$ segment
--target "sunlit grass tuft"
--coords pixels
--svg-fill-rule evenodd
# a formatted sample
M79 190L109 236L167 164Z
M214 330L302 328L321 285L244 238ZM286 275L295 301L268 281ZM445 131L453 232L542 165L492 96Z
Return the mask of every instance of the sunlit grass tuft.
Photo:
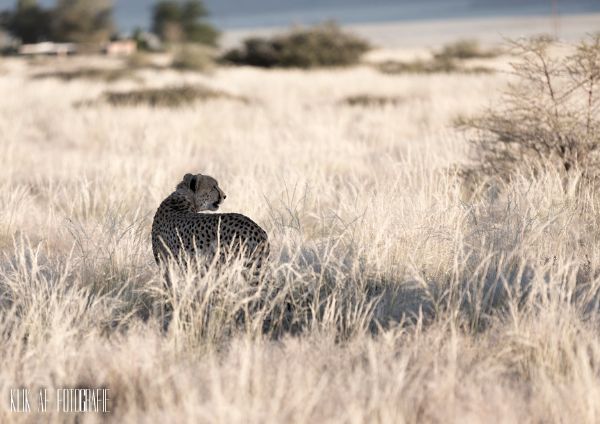
M160 420L186 422L596 422L600 412L600 348L598 310L600 282L600 205L594 186L566 180L549 167L534 177L518 170L511 179L465 186L457 169L465 160L468 143L452 126L456 116L474 114L495 100L509 78L503 74L428 74L391 77L366 67L309 72L226 68L210 76L153 68L140 71L155 89L120 80L115 88L99 81L44 79L22 81L22 62L10 62L0 84L0 127L5 141L0 148L0 394L16 387L108 387L111 399L111 421L129 423ZM154 210L186 171L213 175L228 196L221 211L244 213L266 229L272 246L266 273L255 285L249 284L239 265L202 272L172 268L169 287L151 255L150 230ZM192 107L173 108L162 96L188 99L197 83L209 87L209 96L230 93L260 101L259 107L225 99L206 102L191 100ZM0 423L39 420L72 421L89 417L10 413L6 402L0 402ZM124 108L100 101L78 109L72 104L108 91L121 93Z

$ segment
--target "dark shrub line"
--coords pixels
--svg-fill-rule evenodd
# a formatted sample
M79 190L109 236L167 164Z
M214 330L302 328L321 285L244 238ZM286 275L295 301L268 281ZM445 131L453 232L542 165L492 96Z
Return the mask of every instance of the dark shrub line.
M267 38L255 37L245 40L243 47L228 51L222 58L223 63L246 65L269 68L276 67L289 68L293 67L306 69L310 68L334 66L347 66L359 63L361 56L371 48L365 40L341 30L337 24L329 22L309 28L300 28L294 29L287 33Z

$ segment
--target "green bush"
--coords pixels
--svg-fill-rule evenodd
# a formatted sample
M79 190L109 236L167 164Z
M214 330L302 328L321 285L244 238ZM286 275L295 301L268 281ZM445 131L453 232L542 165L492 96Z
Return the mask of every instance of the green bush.
M137 51L137 52L127 57L125 61L125 66L126 64L127 69L137 69L154 68L158 68L151 53L149 53L142 51Z
M334 23L330 22L305 29L294 29L287 33L269 38L252 37L246 40L242 48L230 50L222 58L225 63L263 67L289 67L306 68L355 65L359 62L363 54L371 48L365 40L343 31Z
M152 21L153 32L157 35L164 41L168 43L178 43L182 42L206 44L214 46L217 44L219 33L212 25L205 21L208 15L206 8L201 0L161 0L154 5Z
M443 73L462 73L469 74L492 73L493 69L481 66L473 67L468 67L454 60L444 57L435 57L428 60L417 59L413 61L406 62L394 61L386 61L375 65L380 72L387 74L398 74L411 73L420 74Z
M0 12L0 29L3 27L11 34L25 43L35 43L52 38L51 23L52 11L41 7L35 1L19 0L14 11L6 11Z
M102 43L108 41L114 30L114 26L112 16L112 2L109 0L58 0L52 16L53 36L56 41L72 42L94 44Z
M70 81L79 79L105 81L106 82L113 82L118 80L127 79L137 80L135 74L130 69L116 68L79 68L81 69L58 71L42 72L33 75L33 79L37 79L56 78L65 81Z
M215 99L230 99L244 102L248 101L241 97L237 97L222 91L199 85L182 85L173 87L140 89L128 91L111 91L104 93L104 99L110 104L116 106L127 106L148 105L154 107L179 107L200 101L205 101Z
M112 15L112 2L108 0L57 0L54 8L46 8L39 6L37 0L19 0L14 11L9 10L0 12L0 27L4 27L10 33L24 43L33 43L48 41L74 42L93 45L108 41L114 30Z
M490 58L497 57L500 53L500 51L496 49L483 49L477 40L472 40L469 39L465 40L460 40L446 45L438 52L434 53L434 57L438 59L461 59L459 60L478 58Z
M386 61L376 65L377 69L383 73L390 74L415 73L445 73L456 72L459 68L455 61L445 60L435 60L437 59L427 60L417 59L409 62L393 61Z
M395 96L380 96L369 94L360 94L358 95L350 96L342 99L340 103L346 105L352 106L367 107L381 107L390 105L391 106L396 106L406 101L404 98Z
M176 48L173 59L172 65L175 69L202 72L208 72L214 68L214 61L213 50L202 45L186 44Z
M440 51L434 52L431 59L418 59L411 61L404 62L396 61L387 61L376 65L377 69L382 72L388 74L419 73L467 73L471 74L486 73L491 73L495 71L490 68L482 66L469 66L464 64L462 60L476 58L491 58L499 55L499 50L486 50L482 49L476 40L462 40L444 46Z

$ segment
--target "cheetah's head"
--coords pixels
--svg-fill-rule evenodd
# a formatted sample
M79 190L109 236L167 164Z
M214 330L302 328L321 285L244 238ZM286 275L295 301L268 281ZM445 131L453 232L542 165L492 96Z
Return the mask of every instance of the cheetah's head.
M215 179L209 176L200 174L193 175L191 174L186 174L181 182L177 185L176 189L184 192L192 202L194 208L196 212L207 210L213 211L217 210L219 206L226 197L225 193L219 188L218 183Z

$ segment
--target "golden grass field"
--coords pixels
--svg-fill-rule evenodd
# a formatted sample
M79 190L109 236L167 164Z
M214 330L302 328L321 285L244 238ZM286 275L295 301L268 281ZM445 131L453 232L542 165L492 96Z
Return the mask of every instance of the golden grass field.
M471 74L385 75L370 67L310 71L219 68L210 76L155 69L137 71L134 78L110 82L80 79L34 78L37 73L64 68L107 65L98 59L80 58L44 61L0 60L0 422L80 422L351 423L374 422L540 423L555 422L596 423L600 421L600 325L598 318L600 247L600 200L593 190L570 184L549 172L534 180L518 177L495 192L471 195L455 171L467 158L467 138L451 125L457 117L475 114L498 101L509 77L506 73ZM245 213L268 231L272 246L270 270L258 295L249 290L236 271L181 276L171 291L165 290L151 251L150 228L154 211L187 171L215 176L227 196L221 211ZM10 412L8 399L11 388L109 388L110 414L37 413L34 398L31 413ZM112 105L96 101L104 91L183 84L202 84L245 99L215 99L178 108ZM348 106L343 99L359 95L393 96L394 103ZM249 311L243 326L235 316L250 298L266 293L265 310ZM172 300L176 317L163 333L160 304ZM284 309L276 330L262 332L266 315Z

